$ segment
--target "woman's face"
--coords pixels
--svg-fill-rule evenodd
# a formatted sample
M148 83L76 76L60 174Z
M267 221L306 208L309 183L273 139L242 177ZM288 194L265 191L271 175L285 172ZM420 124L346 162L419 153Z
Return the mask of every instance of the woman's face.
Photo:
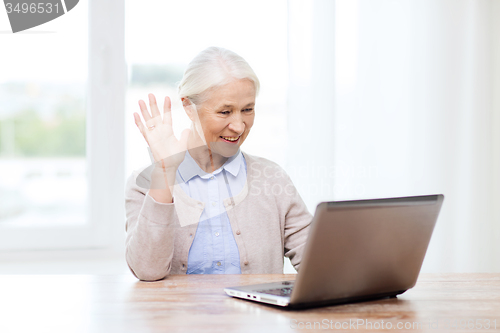
M234 155L245 140L249 133L254 121L255 113L254 109L256 94L253 82L247 79L239 79L220 87L214 89L210 94L208 100L198 106L198 115L206 143L212 151L225 157L229 157Z

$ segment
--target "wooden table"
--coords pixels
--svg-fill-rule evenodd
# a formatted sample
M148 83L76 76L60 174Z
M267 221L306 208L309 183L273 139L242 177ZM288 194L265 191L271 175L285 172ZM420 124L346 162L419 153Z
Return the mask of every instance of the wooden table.
M223 291L223 287L228 286L294 279L295 275L241 275L171 276L164 280L156 282L140 282L131 275L115 276L59 275L55 276L44 275L0 276L0 332L66 333L73 332L140 332L295 332L304 327L301 331L397 331L398 324L402 331L444 331L464 332L500 331L500 274L422 274L415 287L398 298L296 311L285 310L228 297ZM467 326L464 330L460 328L460 320ZM484 326L489 319L490 329L486 330ZM372 328L366 326L366 321L371 322ZM316 330L306 328L313 327L316 321Z

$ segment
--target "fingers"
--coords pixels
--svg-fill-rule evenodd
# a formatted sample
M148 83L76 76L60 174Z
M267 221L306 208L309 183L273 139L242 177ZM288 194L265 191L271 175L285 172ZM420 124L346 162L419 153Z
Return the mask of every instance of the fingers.
M164 108L163 123L167 124L171 126L172 124L171 105L171 101L169 97L167 95L165 98L164 104Z
M161 118L160 113L157 105L155 96L152 93L148 94L152 117L153 118L159 117L161 121Z
M144 101L143 100L139 100L139 104L142 115L146 123L151 120L151 117L148 110L146 105Z
M146 129L141 120L139 114L135 112L134 115L134 117L135 123L146 140L147 142L147 138L145 134L146 133Z

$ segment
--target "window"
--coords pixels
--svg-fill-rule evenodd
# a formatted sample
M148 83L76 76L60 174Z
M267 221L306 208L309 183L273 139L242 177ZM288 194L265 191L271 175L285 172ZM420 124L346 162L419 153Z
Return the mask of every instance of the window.
M286 105L287 69L287 4L286 0L274 1L219 1L215 4L208 1L193 0L160 2L149 0L140 2L134 1L127 1L126 33L127 37L126 54L129 76L125 118L127 142L126 175L130 175L133 170L150 163L146 142L138 130L133 119L133 112L140 112L137 100L142 99L148 104L148 93L154 93L161 109L166 95L172 99L172 112L174 131L178 137L184 128L189 127L189 119L185 114L177 94L176 85L182 78L183 73L188 63L197 53L210 46L219 46L232 50L245 58L256 73L261 83L261 90L257 99L255 123L242 149L246 152L268 158L282 165L285 163L286 127L285 109Z
M11 35L2 35L2 59L0 67L0 146L0 226L2 235L8 235L10 231L16 231L21 235L37 229L52 230L77 226L84 226L87 222L86 216L87 190L86 153L86 103L88 24L87 7L82 4L59 19L37 28ZM18 248L31 247L21 237L15 240ZM64 20L70 20L76 29L66 30L60 28L65 24ZM0 247L15 245L5 239ZM42 244L35 241L35 248Z
M108 106L113 103L117 109L123 107L124 89L123 25L124 7L118 0L113 8L118 15L106 19L106 26L101 26L100 16L105 16L105 4L92 1L80 3L62 17L35 28L14 34L3 34L0 67L0 217L0 250L21 250L95 248L109 247L115 239L123 243L123 189L123 131L123 120ZM9 30L8 22L1 21L3 30Z

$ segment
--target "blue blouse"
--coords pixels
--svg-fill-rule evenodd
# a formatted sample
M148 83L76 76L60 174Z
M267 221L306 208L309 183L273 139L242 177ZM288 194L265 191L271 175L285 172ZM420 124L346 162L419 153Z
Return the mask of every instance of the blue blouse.
M188 196L205 203L205 208L202 213L197 228L188 256L187 274L241 274L239 251L233 234L226 210L222 201L241 192L246 182L246 175L247 171L245 158L239 149L237 154L228 159L225 164L212 173L207 173L201 169L187 150L184 161L180 165L177 171L177 182Z

